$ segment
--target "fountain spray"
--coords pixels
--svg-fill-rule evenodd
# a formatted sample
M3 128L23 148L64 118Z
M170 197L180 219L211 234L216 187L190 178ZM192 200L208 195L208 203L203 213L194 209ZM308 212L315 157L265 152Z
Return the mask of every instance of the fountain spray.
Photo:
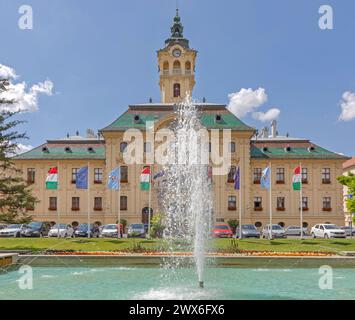
M192 250L198 279L199 287L204 288L204 273L206 245L208 240L213 208L211 186L209 178L209 165L208 130L201 125L198 107L192 103L191 99L187 98L176 110L176 120L171 127L175 135L175 139L168 149L168 164L163 167L165 182L161 189L162 206L165 212L165 222L166 228L164 237L172 254L178 250ZM175 256L165 263L170 272L184 264L185 260L179 256Z

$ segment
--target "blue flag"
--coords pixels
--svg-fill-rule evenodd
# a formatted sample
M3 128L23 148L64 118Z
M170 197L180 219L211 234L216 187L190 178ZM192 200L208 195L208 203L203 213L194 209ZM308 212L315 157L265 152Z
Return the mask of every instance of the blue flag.
M76 176L76 188L79 189L88 189L88 167L83 167L79 169Z
M234 189L236 190L240 190L240 167L238 167L235 174L234 179Z
M162 171L158 172L158 173L154 175L153 179L155 180L159 178L164 176L164 171Z
M261 188L264 189L270 189L270 168L268 167L263 170L263 171L261 179Z
M108 189L115 190L119 190L120 186L120 167L116 167L118 168L113 169L109 175L108 180L108 186L107 184Z

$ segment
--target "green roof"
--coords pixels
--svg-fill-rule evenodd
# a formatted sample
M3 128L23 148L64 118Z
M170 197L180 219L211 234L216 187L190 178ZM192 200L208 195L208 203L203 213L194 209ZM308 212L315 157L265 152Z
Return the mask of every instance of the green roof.
M59 160L74 159L81 160L79 159L88 160L105 160L105 146L103 145L99 147L92 147L93 151L89 151L87 147L77 146L70 146L72 152L66 152L65 149L66 145L63 145L63 147L51 147L46 145L42 145L27 152L19 155L14 158L16 160L28 160L32 159L37 160ZM45 147L49 150L46 152L43 151L43 147Z
M100 131L124 131L130 128L135 128L144 130L146 127L146 122L151 121L156 122L162 120L172 113L167 112L163 112L151 111L151 113L140 113L138 110L136 113L127 111L108 126ZM240 131L252 131L255 129L249 126L248 126L239 119L234 115L225 109L224 109L222 114L218 110L213 113L206 113L202 112L201 119L203 125L208 129L228 129ZM221 114L222 118L221 122L217 123L215 120L215 115ZM135 122L134 117L139 114L140 120L137 122Z
M348 158L344 156L327 150L321 147L313 145L314 150L311 151L307 148L296 147L292 147L290 151L286 151L285 148L269 147L268 146L267 151L263 151L263 147L252 146L251 151L251 158L258 159L339 159L343 160Z

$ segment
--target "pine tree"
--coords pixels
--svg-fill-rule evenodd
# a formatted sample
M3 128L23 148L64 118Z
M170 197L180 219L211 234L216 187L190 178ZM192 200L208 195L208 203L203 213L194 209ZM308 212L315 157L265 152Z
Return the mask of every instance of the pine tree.
M33 208L37 200L32 194L31 190L28 186L26 181L22 177L22 172L16 168L12 158L16 155L18 149L18 145L17 141L20 139L27 139L26 134L22 133L18 133L15 128L24 121L13 120L13 117L18 113L7 111L5 108L1 108L4 105L8 105L16 103L16 101L11 101L0 98L0 220L7 223L25 223L31 220L31 218L27 213L27 208ZM0 93L6 90L6 89L9 84L8 80L0 79Z

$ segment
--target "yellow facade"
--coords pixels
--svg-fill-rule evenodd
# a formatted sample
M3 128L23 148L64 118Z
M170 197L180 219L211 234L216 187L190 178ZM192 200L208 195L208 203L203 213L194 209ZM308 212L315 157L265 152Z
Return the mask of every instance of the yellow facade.
M34 170L34 181L29 181L39 202L30 213L36 220L69 223L86 223L90 212L90 221L102 224L115 223L118 218L118 192L106 189L109 171L118 166L125 166L128 170L128 179L121 183L120 196L127 198L127 205L121 206L121 217L131 223L144 221L149 205L148 192L140 190L140 175L143 165L125 165L122 148L124 133L129 119L132 127L140 127L140 122L147 119L157 119L156 124L157 128L168 127L175 116L173 110L175 104L192 94L195 83L195 68L197 51L190 49L187 41L182 35L182 26L178 14L174 21L171 38L166 41L166 46L158 52L158 64L160 72L160 84L162 103L156 104L130 106L128 111L117 120L117 127L101 130L101 137L70 137L61 140L51 141L15 159L17 167L22 170L24 179L29 180L29 168ZM272 200L273 222L286 225L300 225L300 193L292 190L292 177L294 168L301 164L303 168L307 168L307 181L303 189L303 196L307 198L307 206L303 213L303 223L309 227L315 224L327 222L344 225L343 188L335 179L343 173L342 165L344 157L318 147L313 151L313 144L309 140L275 136L256 139L254 129L246 126L223 106L214 104L202 103L201 107L210 126L217 126L211 119L218 115L227 120L231 119L232 141L236 149L231 151L231 165L241 169L241 191L234 190L234 184L228 181L227 175L213 176L214 222L226 222L231 219L239 219L239 206L242 206L242 223L255 224L259 227L269 223L269 195L267 190L262 190L255 178L255 170L262 169L272 164ZM89 165L90 171L89 183L91 191L77 189L72 182L73 169ZM46 174L50 168L58 166L59 175L59 190L45 190ZM153 215L160 211L158 198L160 185L154 184L152 190L152 205ZM299 157L290 157L285 144L290 148L294 148L303 152ZM276 183L277 169L283 169L284 183ZM57 198L57 208L50 210L50 198ZM95 169L102 169L99 181L95 181ZM284 198L284 208L277 208L278 198ZM259 210L255 208L256 197L262 200ZM73 198L79 198L79 206L73 209ZM96 199L101 198L101 208L95 207ZM156 163L152 170L157 173L160 168ZM67 153L66 148L73 148L72 152ZM241 194L241 205L239 201L239 191ZM235 199L235 205L230 200Z

